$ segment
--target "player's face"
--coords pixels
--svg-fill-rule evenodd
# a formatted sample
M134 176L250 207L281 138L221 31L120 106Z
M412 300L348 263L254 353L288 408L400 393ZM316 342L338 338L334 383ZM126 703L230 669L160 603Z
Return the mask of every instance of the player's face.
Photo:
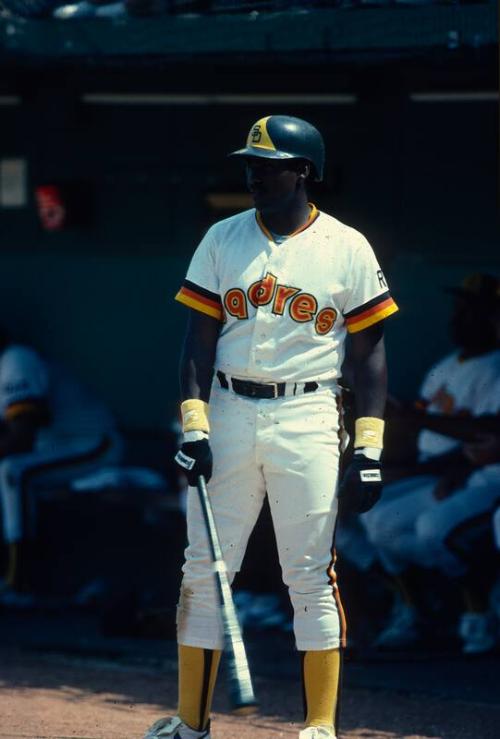
M491 322L491 317L484 307L482 303L460 296L456 296L454 300L454 305L450 323L451 336L455 344L464 349L475 349L490 346L494 340L495 331Z
M253 197L256 209L263 213L286 209L287 206L292 205L297 193L300 172L295 160L274 160L255 157L246 159L246 178L248 188Z

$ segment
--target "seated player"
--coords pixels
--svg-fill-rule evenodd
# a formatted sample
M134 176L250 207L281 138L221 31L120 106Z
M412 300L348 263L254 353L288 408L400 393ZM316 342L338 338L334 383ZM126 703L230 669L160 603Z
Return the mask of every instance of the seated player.
M32 348L11 342L3 331L0 337L0 498L3 527L3 538L8 547L6 571L0 582L0 603L30 602L26 596L33 588L29 568L36 530L37 508L37 493L68 483L75 478L95 470L102 466L119 462L121 455L121 441L116 431L114 419L108 410L59 366L47 362Z
M421 568L436 568L456 577L463 574L463 566L446 546L450 533L468 517L472 518L493 508L496 493L482 485L482 495L476 495L472 490L482 477L463 443L482 431L494 429L497 422L494 418L491 403L493 388L500 375L500 354L497 333L492 319L499 301L497 278L490 275L472 275L458 288L453 289L455 301L451 324L452 334L458 350L442 360L429 371L422 387L419 411L406 413L404 419L422 429L418 437L419 459L406 479L385 486L378 508L361 517L370 542L374 545L384 569L394 579L397 595L389 622L375 642L381 648L394 648L411 644L421 638L422 620L418 606L417 591ZM465 652L481 651L482 647L477 628L473 630L460 626ZM479 421L485 410L484 402L490 403L487 416Z
M462 445L462 452L472 467L469 476L455 489L445 485L438 485L434 492L434 500L415 520L417 547L442 574L452 579L462 592L465 609L460 618L458 632L463 644L464 654L479 654L493 649L497 643L499 623L495 614L490 608L489 598L498 568L498 559L494 553L492 525L493 514L500 501L500 379L483 398L483 404L477 408L478 417L466 420L455 429L455 436L473 438ZM484 421L491 422L489 434L479 429Z
M495 606L495 580L498 575L499 556L495 551L493 522L496 509L500 506L500 377L479 400L476 417L455 420L448 433L465 442L461 448L473 470L461 488L449 492L443 486L437 503L423 512L416 522L416 532L421 548L430 552L437 568L445 575L454 579L463 591L465 610L460 619L458 632L463 642L463 651L467 654L479 654L495 648L500 634L500 609ZM500 295L491 317L500 340Z

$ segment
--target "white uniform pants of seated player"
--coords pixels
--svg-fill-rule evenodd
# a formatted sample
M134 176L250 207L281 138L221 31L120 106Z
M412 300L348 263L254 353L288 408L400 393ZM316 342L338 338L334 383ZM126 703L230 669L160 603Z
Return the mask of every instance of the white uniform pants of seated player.
M288 587L295 614L294 628L298 650L325 650L339 647L341 639L337 603L327 572L332 560L333 539L337 510L338 448L338 415L336 398L332 389L322 388L313 393L269 400L249 399L219 388L213 388L210 403L211 446L214 458L214 472L208 488L224 557L231 579L240 568L250 534L256 522L267 491L284 581ZM187 512L188 530L188 545L178 613L178 641L184 645L213 649L222 647L222 633L217 596L206 531L196 489L189 487Z
M493 530L496 547L500 550L500 507L495 511L493 518ZM497 504L500 506L500 502Z
M493 510L500 497L500 484L492 484L491 479L481 469L469 476L465 486L455 491L446 499L438 500L432 494L440 478L432 476L422 476L391 484L385 487L381 500L376 507L361 517L369 538L376 548L381 562L389 573L397 575L409 565L417 565L428 568L436 568L451 577L458 577L466 572L466 567L447 545L448 538L456 529Z
M368 572L373 565L378 561L378 555L377 550L368 538L366 531L361 521L361 516L355 514L341 518L336 530L335 543L337 554L342 561L350 563L361 572Z
M64 486L76 478L92 472L108 464L115 464L121 460L122 444L118 435L109 433L98 438L66 441L42 450L6 457L0 464L0 493L3 521L3 535L6 542L11 543L17 542L35 534L36 522L36 502L38 496L59 486Z

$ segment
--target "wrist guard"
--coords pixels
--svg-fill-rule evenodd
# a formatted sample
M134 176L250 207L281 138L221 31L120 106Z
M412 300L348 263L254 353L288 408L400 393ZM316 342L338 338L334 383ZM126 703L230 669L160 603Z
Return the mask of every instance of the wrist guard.
M199 399L187 399L181 403L182 425L183 432L198 431L202 431L208 434L209 430L209 421L208 419L209 407L207 403Z
M366 447L383 449L383 436L385 423L382 419L371 417L362 417L355 420L355 429L354 448L362 448Z

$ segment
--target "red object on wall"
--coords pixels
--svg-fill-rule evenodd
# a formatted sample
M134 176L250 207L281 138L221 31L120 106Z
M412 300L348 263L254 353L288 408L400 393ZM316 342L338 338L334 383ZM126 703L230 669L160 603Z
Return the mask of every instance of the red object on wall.
M41 185L36 187L35 194L39 217L43 228L48 231L56 231L64 229L67 219L67 210L64 197L61 188L55 185Z

